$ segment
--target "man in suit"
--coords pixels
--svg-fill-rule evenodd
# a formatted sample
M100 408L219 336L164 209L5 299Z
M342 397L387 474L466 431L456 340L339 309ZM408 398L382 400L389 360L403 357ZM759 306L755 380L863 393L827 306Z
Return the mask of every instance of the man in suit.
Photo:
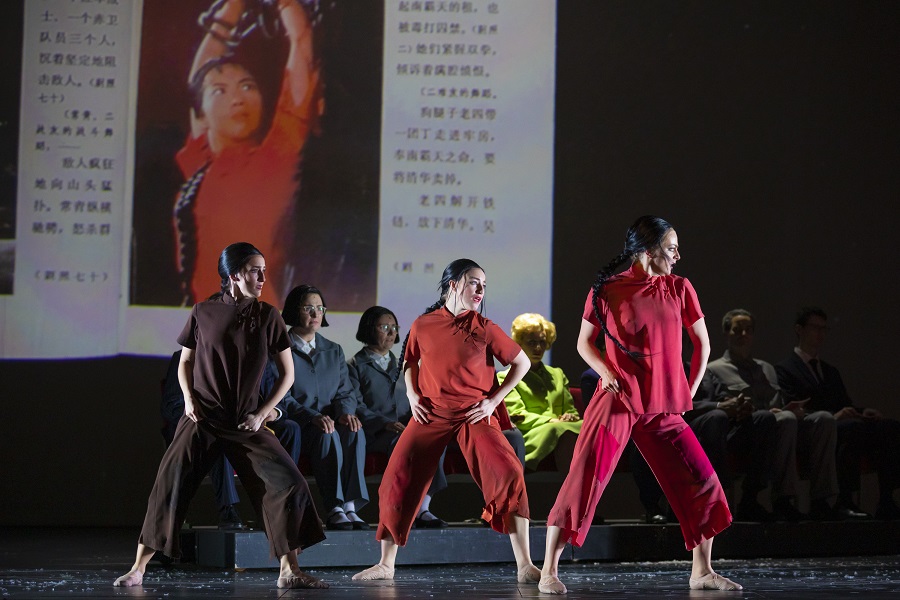
M878 475L880 497L875 518L888 519L900 519L900 508L893 499L893 492L900 484L900 467L897 458L900 453L900 421L886 418L876 409L854 406L847 392L839 372L835 367L819 358L828 327L826 314L821 308L805 307L798 312L794 326L798 344L792 353L776 366L779 383L787 400L807 400L805 409L826 411L833 415L837 426L837 464L839 488L838 508L859 512L852 501L852 494L860 489L860 459L866 456L875 467Z
M721 323L728 348L722 357L709 363L708 368L717 381L716 400L720 409L729 413L740 428L743 423L771 420L774 415L774 428L766 447L754 446L751 464L764 460L773 485L772 504L776 519L797 520L802 516L794 505L799 479L797 460L798 447L807 458L810 477L810 518L820 520L863 516L852 511L837 513L829 503L838 493L835 454L837 436L834 417L827 411L806 409L803 398L785 402L779 387L775 368L769 363L753 357L752 353L755 330L755 319L751 313L743 309L734 309L725 314ZM759 503L744 496L737 512L740 519L742 506L747 501L746 508ZM757 485L757 494L766 483L762 478Z

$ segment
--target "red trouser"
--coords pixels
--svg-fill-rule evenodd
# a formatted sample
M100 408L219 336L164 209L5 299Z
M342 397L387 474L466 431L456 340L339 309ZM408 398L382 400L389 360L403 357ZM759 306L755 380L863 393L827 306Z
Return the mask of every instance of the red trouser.
M376 535L378 541L390 536L400 547L405 545L418 509L431 482L444 449L453 438L457 440L473 478L483 493L485 506L482 516L497 532L508 533L504 520L505 515L513 513L529 519L528 501L521 464L500 429L497 419L492 416L490 424L484 419L474 424L465 422L465 410L436 407L432 409L431 422L424 426L412 419L401 435L391 455L379 489L380 520Z
M576 445L570 472L548 517L548 524L563 529L561 539L577 546L582 545L591 525L597 504L628 441L631 437L651 468L681 526L687 550L691 549L728 527L732 520L725 495L715 472L697 439L680 414L665 413L639 414L628 411L624 405L607 393L592 401L586 412L584 424Z

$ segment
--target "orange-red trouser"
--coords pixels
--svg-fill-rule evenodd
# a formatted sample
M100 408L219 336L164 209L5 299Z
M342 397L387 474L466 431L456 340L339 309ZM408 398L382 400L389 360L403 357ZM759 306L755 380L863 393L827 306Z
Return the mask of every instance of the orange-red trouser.
M680 414L664 413L642 414L633 413L607 393L592 401L585 414L585 421L577 442L570 471L548 518L548 524L563 529L561 539L581 547L591 525L597 504L628 441L631 437L651 468L681 526L687 549L691 549L728 527L732 520L725 495L715 472L697 439Z
M485 505L482 516L497 532L508 533L504 520L505 515L513 513L529 519L529 510L522 466L500 429L497 419L492 417L490 424L484 419L474 424L466 423L464 409L450 409L435 406L432 410L431 422L423 425L412 419L401 435L391 455L379 489L380 520L376 535L378 541L390 537L400 546L405 545L415 517L436 470L441 454L452 439L456 439L468 465L471 474L484 495Z

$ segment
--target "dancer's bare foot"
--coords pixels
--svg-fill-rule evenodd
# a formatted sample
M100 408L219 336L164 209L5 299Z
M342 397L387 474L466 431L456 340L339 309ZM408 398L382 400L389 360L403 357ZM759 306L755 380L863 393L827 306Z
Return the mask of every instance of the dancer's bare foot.
M743 589L741 585L713 572L699 578L689 578L689 584L691 590L708 590L735 591Z
M327 589L330 585L302 571L298 568L293 568L289 574L279 576L277 583L277 587L281 589Z
M394 577L394 568L389 567L381 563L379 563L371 567L366 569L352 576L352 580L362 581L381 580L392 580Z
M136 569L132 569L132 570L116 579L113 584L114 587L133 587L142 585L143 577L143 573Z
M559 595L567 593L567 589L557 576L542 576L538 584L539 593Z
M517 579L518 583L538 583L541 578L541 572L534 564L527 564L518 570L517 575Z

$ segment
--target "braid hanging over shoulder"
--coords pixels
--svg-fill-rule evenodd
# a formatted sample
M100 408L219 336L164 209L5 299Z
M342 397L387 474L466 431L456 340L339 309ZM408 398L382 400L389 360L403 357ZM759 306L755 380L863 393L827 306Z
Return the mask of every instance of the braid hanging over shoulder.
M622 344L622 342L612 335L607 326L599 308L599 297L602 288L618 269L632 257L632 253L622 252L612 260L604 267L598 271L596 279L592 286L592 305L594 314L598 321L605 336L609 338L615 345L615 346L634 359L645 357L646 355L642 353L630 350Z

